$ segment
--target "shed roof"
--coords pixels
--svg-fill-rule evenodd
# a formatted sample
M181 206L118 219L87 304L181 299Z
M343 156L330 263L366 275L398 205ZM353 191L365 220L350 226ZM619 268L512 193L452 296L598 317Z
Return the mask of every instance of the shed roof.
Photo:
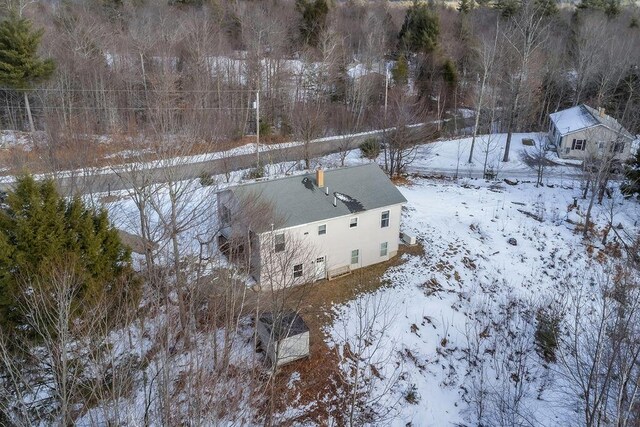
M291 311L292 312L286 312L274 317L273 313L265 313L260 316L259 320L267 329L275 341L304 333L310 331L303 319L295 312Z
M601 114L595 109L584 104L576 106L550 114L550 118L561 135L566 135L581 130L590 128L595 126L602 125L610 129L615 132L621 132L622 135L633 140L633 136L614 118L605 114Z
M315 172L283 178L236 186L231 189L242 203L247 203L257 198L270 204L273 209L274 220L277 220L278 228L285 228L329 219L408 202L377 164L370 163L363 165L324 171L324 188L317 187ZM336 206L332 205L336 197ZM328 195L325 194L328 187ZM254 230L260 232L266 230Z

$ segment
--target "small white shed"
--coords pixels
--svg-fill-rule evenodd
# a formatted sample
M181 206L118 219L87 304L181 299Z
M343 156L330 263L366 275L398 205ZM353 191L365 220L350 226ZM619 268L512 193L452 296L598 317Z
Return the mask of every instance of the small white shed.
M256 324L258 336L262 347L273 364L280 366L309 356L309 330L303 319L295 312L291 311L280 314L266 313L260 316Z

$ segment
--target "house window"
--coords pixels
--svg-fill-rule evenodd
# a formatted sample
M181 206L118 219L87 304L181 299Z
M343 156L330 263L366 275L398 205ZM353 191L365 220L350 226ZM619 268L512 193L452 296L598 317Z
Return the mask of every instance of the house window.
M353 228L357 227L358 223L358 218L356 217L350 219L350 223L349 227L352 228Z
M283 252L285 249L285 237L284 233L280 233L275 235L274 242L274 250L276 253L279 252Z
M293 277L296 278L302 277L303 273L303 264L298 264L293 266Z
M351 264L358 264L359 262L359 249L354 249L356 250L352 250L351 255Z
M225 224L229 224L231 221L231 214L230 209L226 206L222 205L221 210L221 219L224 225Z
M390 212L388 211L383 211L381 215L381 228L384 228L389 226L389 218Z
M580 150L584 151L586 147L586 140L582 139L573 139L571 150Z
M326 224L325 224L318 226L318 235L325 235L326 233Z
M616 153L622 153L624 150L625 145L624 142L620 142L613 144L613 152Z
M388 242L382 242L380 246L380 256L383 257L387 256L388 252Z

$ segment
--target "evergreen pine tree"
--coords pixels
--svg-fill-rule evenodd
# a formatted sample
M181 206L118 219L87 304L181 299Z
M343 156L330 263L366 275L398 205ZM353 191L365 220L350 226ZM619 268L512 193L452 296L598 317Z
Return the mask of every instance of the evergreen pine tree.
M455 87L457 83L458 78L456 66L450 58L447 58L444 63L442 67L442 73L443 79L447 84L451 88Z
M628 163L625 169L625 180L621 187L622 193L628 196L636 195L640 199L640 150L637 150L635 155Z
M23 93L31 132L35 132L27 91L49 78L55 69L53 59L40 59L37 53L39 44L43 34L43 30L33 31L31 22L14 14L10 14L7 18L0 23L0 84Z
M535 0L536 9L538 13L548 17L552 16L557 14L559 10L556 0Z
M417 53L418 52L430 53L436 48L439 34L439 22L437 14L424 3L414 0L413 4L406 12L404 21L399 34L399 41L401 50Z
M617 16L620 12L621 8L621 0L581 0L577 7L580 9L593 10L598 10L602 11L610 18Z
M612 18L616 16L620 13L621 9L621 7L620 0L606 0L604 10L605 14L610 18Z
M509 18L513 16L517 13L521 6L521 0L496 0L494 7L501 11L501 15L505 18Z
M19 284L24 278L34 275L42 277L48 274L47 269L61 262L72 259L83 281L78 298L88 305L100 295L109 296L114 304L120 299L122 294L121 279L130 272L130 251L122 245L117 231L111 226L106 211L95 211L86 207L80 198L68 202L59 196L52 181L38 183L30 176L19 178L15 189L7 198L7 208L0 211L0 301L0 325L16 325L21 323L18 310L20 297Z
M458 4L457 10L461 13L468 13L473 9L474 3L473 5L473 0L460 0Z
M323 31L326 25L326 20L329 10L329 6L326 0L296 0L296 7L302 15L302 23L300 28L300 32L304 42L314 47L318 45L321 32Z
M408 63L406 58L404 55L400 55L391 71L392 78L395 84L399 85L403 85L407 84L409 71Z

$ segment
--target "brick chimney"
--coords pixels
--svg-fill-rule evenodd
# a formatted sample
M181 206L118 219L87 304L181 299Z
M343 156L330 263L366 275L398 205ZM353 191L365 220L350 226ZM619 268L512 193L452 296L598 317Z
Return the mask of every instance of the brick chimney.
M321 169L317 169L316 172L316 183L319 188L325 187L324 186L324 171Z

